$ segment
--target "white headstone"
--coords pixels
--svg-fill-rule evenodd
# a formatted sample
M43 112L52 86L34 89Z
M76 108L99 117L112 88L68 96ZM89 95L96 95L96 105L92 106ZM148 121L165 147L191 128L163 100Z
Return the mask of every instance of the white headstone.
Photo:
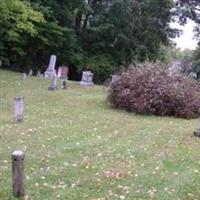
M169 75L172 76L180 74L183 70L181 66L182 66L182 62L178 60L174 62L169 68Z
M118 80L119 76L120 75L112 75L112 78L110 82L110 85L117 80Z
M52 79L50 87L48 89L52 91L56 90L57 88L57 75L54 73L52 77Z
M29 69L29 76L32 76L33 72L33 70L31 69Z
M190 72L188 76L189 78L194 79L196 80L197 78L197 73L193 72Z
M51 55L48 67L45 73L45 77L48 78L52 78L54 76L55 72L55 68L57 57L55 55Z
M37 77L41 77L41 72L42 71L38 70L37 75Z
M23 80L26 79L27 75L26 77L26 73L23 73Z
M82 75L82 79L80 83L81 86L94 86L93 79L93 73L90 71L83 71Z

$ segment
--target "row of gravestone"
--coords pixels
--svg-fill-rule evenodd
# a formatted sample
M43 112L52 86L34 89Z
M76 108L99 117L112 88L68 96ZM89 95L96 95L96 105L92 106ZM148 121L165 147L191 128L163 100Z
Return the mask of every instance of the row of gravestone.
M55 70L56 62L57 57L55 55L51 55L48 67L44 74L44 77L48 78L48 77L52 78L52 84L53 88L55 86L56 78L56 74ZM93 73L90 71L83 71L82 75L82 79L80 83L80 85L85 86L92 86L94 85L93 80ZM59 68L58 73L58 77L64 80L68 77L68 73L69 71L67 66L63 66Z
M52 79L51 84L49 88L49 90L55 90L57 87L57 78L60 78L62 81L62 88L65 89L66 89L66 87L69 71L68 66L63 66L59 67L58 72L57 74L55 69L57 57L55 55L51 55L48 67L44 74L44 78L50 78ZM83 71L82 76L82 80L81 78L80 85L83 86L94 86L93 79L93 73L90 71ZM37 76L39 77L43 77L43 76L40 71L38 71ZM29 71L29 72L30 77L33 73L33 71L31 68ZM23 77L24 80L26 78L26 74L24 72Z

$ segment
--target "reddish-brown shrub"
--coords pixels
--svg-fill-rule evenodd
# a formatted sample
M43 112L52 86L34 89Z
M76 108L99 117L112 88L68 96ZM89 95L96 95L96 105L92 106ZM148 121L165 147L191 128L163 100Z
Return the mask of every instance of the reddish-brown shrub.
M200 114L200 90L199 86L197 82L188 78L183 75L178 75L170 76L168 72L163 65L156 63L145 63L141 65L134 68L131 68L125 72L123 72L119 75L118 79L111 83L110 88L108 99L112 106L116 108L120 108L137 113L143 114L147 114L172 116L184 118L197 118Z

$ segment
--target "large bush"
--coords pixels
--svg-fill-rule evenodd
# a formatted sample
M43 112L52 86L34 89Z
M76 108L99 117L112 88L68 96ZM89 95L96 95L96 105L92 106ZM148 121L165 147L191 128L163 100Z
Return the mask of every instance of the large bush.
M178 75L170 76L167 69L163 65L156 63L146 63L129 69L125 72L121 72L117 79L111 83L109 96L108 98L112 106L116 108L120 108L137 113L142 114L164 115L185 118L195 118L199 116L200 112L200 91L199 86L197 82L188 78L183 75Z

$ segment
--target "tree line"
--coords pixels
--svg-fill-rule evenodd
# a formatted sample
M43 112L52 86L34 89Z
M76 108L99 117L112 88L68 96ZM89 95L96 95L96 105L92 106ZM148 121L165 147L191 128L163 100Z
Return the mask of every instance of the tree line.
M166 56L162 52L164 46L170 46L171 42L170 38L175 38L180 32L176 29L171 28L170 23L177 19L184 25L188 17L199 23L199 11L195 10L198 6L198 1L188 1L180 0L178 1L168 0L73 0L8 0L0 2L0 59L5 67L20 71L25 71L31 68L36 71L37 69L44 70L52 53L58 56L58 65L65 64L69 65L72 72L76 74L84 69L89 69L94 72L97 81L103 81L122 66L127 66L132 63L140 62L146 60L165 60Z

